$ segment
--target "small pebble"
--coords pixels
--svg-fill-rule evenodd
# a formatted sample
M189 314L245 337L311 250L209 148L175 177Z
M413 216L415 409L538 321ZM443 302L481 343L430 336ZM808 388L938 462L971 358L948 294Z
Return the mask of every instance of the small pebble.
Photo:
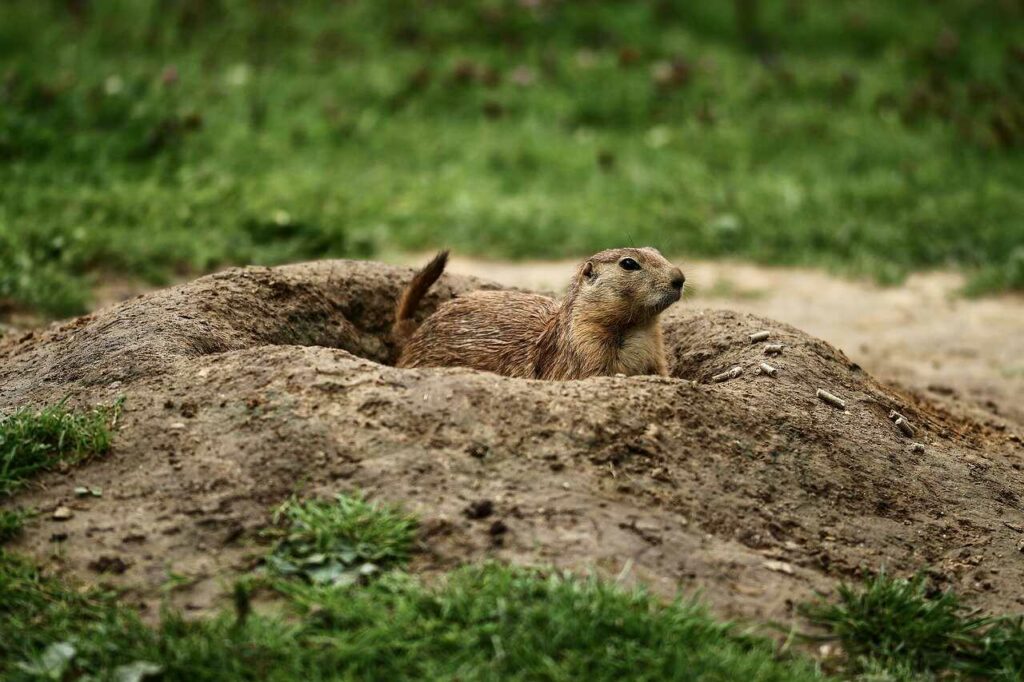
M845 401L829 392L819 388L817 389L816 396L823 401L832 405L845 411L846 405Z
M915 453L921 453L925 452L925 446L920 443L912 443L910 447L911 451Z
M71 519L74 515L73 511L69 508L65 506L60 506L55 509L51 517L55 520L62 521Z
M792 564L786 562L774 560L768 560L764 562L764 567L769 570L782 573L789 575L794 575L795 570Z
M711 381L718 383L739 377L742 373L742 367L736 366L731 369L719 374L713 376Z
M74 495L79 498L90 497L102 497L102 492L100 489L96 489L81 486L74 488Z
M895 421L895 425L908 437L913 437L915 433L914 429L905 418L901 417Z

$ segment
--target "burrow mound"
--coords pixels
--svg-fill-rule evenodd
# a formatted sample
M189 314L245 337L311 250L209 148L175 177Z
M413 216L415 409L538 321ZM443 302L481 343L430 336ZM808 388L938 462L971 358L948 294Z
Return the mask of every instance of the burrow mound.
M154 606L171 572L189 578L170 592L177 605L201 610L218 599L230 574L250 569L265 551L258 536L273 507L292 495L326 495L358 488L416 511L423 521L416 567L428 573L486 557L583 569L644 581L665 594L697 588L724 614L787 620L795 603L882 565L895 572L925 569L984 608L1005 612L1024 603L1024 520L1020 455L976 426L877 383L831 346L788 326L759 317L676 306L665 317L674 377L610 377L571 382L522 381L461 369L400 370L388 365L396 353L388 337L393 303L412 271L375 263L332 261L282 267L235 269L136 299L0 346L0 410L51 403L71 394L75 403L109 403L126 395L125 409L111 456L63 474L52 474L8 504L41 510L17 548L86 579L118 584L143 605ZM764 329L785 346L773 378L753 371L766 358L748 334ZM446 275L425 300L424 316L445 299L490 284ZM925 451L916 451L887 417L894 408L912 420ZM746 369L737 380L711 384L709 377L737 364ZM820 387L846 399L845 412L815 398ZM57 522L47 513L59 505L73 508L74 518ZM102 498L77 499L75 486L102 488ZM468 505L490 500L493 512L466 514Z

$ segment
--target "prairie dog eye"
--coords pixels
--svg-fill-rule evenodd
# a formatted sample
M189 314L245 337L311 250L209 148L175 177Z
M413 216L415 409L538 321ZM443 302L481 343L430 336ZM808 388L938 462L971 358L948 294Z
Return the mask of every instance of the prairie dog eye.
M620 267L628 271L633 271L640 270L641 268L640 264L631 258L623 258L619 263Z

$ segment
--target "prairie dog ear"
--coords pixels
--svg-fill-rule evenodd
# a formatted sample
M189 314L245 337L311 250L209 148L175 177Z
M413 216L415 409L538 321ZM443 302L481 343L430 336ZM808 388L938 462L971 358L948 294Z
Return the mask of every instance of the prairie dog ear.
M584 265L582 269L582 274L585 279L592 281L595 277L593 264L591 261L587 261Z

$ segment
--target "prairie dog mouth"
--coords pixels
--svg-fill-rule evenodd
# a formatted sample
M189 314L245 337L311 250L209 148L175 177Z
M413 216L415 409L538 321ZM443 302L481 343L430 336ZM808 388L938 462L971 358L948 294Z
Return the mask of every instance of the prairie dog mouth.
M660 293L653 296L651 302L651 307L660 312L666 309L676 302L680 300L682 291L674 288Z

